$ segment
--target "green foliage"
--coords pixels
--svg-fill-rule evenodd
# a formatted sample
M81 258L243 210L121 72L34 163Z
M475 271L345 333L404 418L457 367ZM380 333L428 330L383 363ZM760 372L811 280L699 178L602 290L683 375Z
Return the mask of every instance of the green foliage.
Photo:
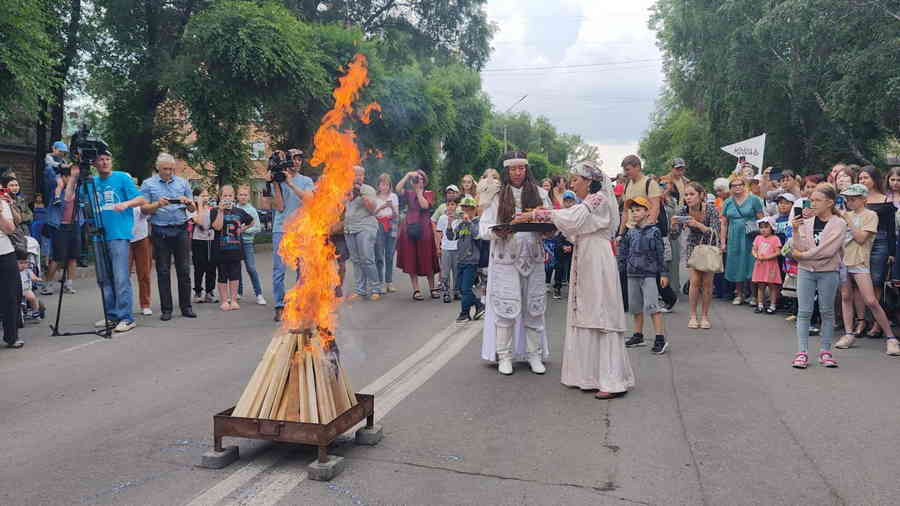
M50 2L43 0L0 0L0 85L0 133L18 133L22 126L22 117L35 117L43 108L40 102L52 99L54 87L62 81L55 68L56 64L55 58L58 47L49 34L56 20L51 14Z
M766 164L784 168L806 167L818 172L839 159L860 163L878 160L885 139L900 135L900 24L887 16L877 2L848 2L844 0L779 0L771 2L744 0L713 2L706 0L658 0L653 9L650 26L656 29L672 97L642 144L642 151L654 156L665 154L689 158L693 140L708 130L711 147L717 148L767 131ZM687 136L687 145L665 144L671 130L682 116L682 108L692 111L700 129ZM729 166L727 155L716 153L698 160L708 167Z
M540 153L528 153L529 168L535 179L539 182L545 178L551 177L557 175L563 175L567 170L563 167L553 164L547 157Z
M698 117L696 113L686 108L679 108L661 118L661 123L655 125L641 141L639 151L644 163L645 172L661 175L669 172L673 158L683 158L689 168L690 179L706 183L734 168L734 161L725 153L720 151L713 142L708 123Z
M590 159L596 160L599 155L597 148L586 144L580 136L569 134L560 134L547 118L541 116L534 119L528 112L520 112L513 114L496 114L491 125L491 133L502 142L505 133L507 141L507 151L514 150L519 150L531 153L541 153L553 165L559 167L567 167L575 162Z

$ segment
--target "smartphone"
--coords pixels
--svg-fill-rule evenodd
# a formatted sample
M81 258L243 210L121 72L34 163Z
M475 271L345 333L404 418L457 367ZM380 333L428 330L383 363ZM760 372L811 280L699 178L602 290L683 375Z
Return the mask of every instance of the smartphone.
M802 209L799 207L794 207L793 209L793 213L795 218L802 217Z
M803 209L807 209L811 208L811 201L808 199L807 199L802 202L802 207Z
M691 217L689 216L682 216L680 215L675 217L678 224L684 224L690 221Z

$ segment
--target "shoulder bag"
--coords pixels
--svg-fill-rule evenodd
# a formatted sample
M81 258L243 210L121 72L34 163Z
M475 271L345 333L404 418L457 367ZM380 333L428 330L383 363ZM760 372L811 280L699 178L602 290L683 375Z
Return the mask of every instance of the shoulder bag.
M701 243L695 246L688 261L687 266L692 269L702 272L706 272L719 273L723 272L722 252L719 246L718 233L714 228L709 235L709 241L701 240Z

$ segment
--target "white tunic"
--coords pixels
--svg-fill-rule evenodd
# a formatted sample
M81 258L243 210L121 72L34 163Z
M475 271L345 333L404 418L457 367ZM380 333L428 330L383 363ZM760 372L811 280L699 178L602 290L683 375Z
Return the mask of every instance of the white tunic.
M519 361L527 359L526 336L526 320L532 315L540 320L542 359L547 360L550 355L549 344L543 322L546 295L543 283L540 284L540 293L529 293L529 300L525 301L511 297L497 297L498 291L517 292L513 289L503 290L511 285L518 286L522 277L528 277L536 271L543 276L544 254L540 235L535 233L516 233L505 239L501 239L490 229L497 224L500 195L496 194L479 221L479 232L480 238L491 241L491 255L488 271L488 284L486 292L486 308L482 352L482 359L496 362L496 325L498 318L504 317L514 319L513 360ZM522 212L521 189L512 188L516 206L516 213ZM550 201L546 191L538 188L544 207L550 207Z
M566 385L588 390L597 389L606 392L622 392L635 385L635 378L625 346L626 321L616 260L610 243L618 227L618 207L614 197L602 193L603 202L592 211L588 205L581 204L551 213L551 221L575 245L570 276L566 331L561 382Z

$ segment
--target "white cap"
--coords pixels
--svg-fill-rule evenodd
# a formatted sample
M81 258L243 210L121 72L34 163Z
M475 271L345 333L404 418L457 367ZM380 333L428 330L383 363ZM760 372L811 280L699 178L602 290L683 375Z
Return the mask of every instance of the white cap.
M776 201L782 199L786 200L792 203L796 201L797 199L794 195L788 192L787 192L780 195L776 198Z
M453 184L446 186L445 190L453 191L459 193L460 191L458 187L455 185Z

